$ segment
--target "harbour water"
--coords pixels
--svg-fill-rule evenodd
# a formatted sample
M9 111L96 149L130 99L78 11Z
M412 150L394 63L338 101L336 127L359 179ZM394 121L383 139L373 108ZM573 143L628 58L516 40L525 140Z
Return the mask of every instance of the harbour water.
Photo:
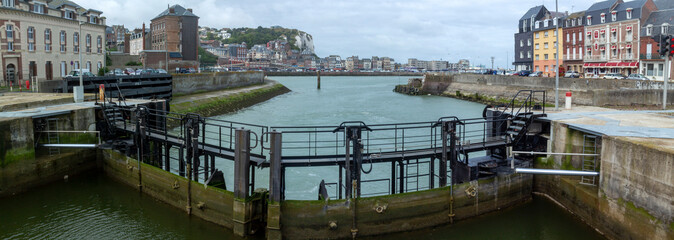
M69 181L62 181L44 186L16 196L0 199L0 239L238 239L230 230L185 214L183 210L172 208L96 172L91 174L70 177ZM343 121L358 120L369 124L405 122L434 121L443 116L457 116L462 118L481 117L483 105L447 98L432 96L408 96L392 92L393 86L407 82L407 77L322 77L321 90L316 90L316 77L274 77L294 92L234 113L217 117L222 119L271 126L296 125L337 125ZM601 235L575 217L546 199L534 197L533 201L499 212L456 223L452 225L412 232L376 237L380 239L569 239L602 239ZM325 173L336 170L307 168L286 174L298 176L290 180L297 190L290 195L298 199L314 199L316 186ZM263 174L258 174L259 187L266 187ZM228 174L228 169L223 165L218 166Z

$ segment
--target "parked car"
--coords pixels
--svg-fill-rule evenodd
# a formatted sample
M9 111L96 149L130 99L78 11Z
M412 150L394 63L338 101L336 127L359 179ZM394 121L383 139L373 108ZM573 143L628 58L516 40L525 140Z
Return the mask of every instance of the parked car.
M627 79L636 80L650 80L642 74L630 74L627 78Z
M137 69L136 68L134 76L135 75L140 75L143 69Z
M78 69L74 69L65 77L78 77L80 76L79 72L81 71ZM95 75L91 73L88 69L82 69L83 74L82 75L84 77L95 77Z
M142 69L140 73L142 75L149 74L153 74L157 73L157 71L151 68L145 68L147 69Z
M564 77L569 78L578 78L580 76L578 72L576 71L570 70L565 73Z
M128 75L136 75L135 72L136 71L132 68L126 68L124 71L125 74Z
M194 68L190 68L188 69L189 73L197 73L197 72Z
M603 79L624 79L627 78L623 75L619 73L609 73L605 75L604 75Z
M527 70L522 70L520 71L515 73L512 75L519 76L529 76L530 73L531 75L531 71Z
M164 69L156 69L156 72L162 74L167 74L168 72Z
M540 77L542 76L542 72L540 71L536 71L528 75L530 77Z

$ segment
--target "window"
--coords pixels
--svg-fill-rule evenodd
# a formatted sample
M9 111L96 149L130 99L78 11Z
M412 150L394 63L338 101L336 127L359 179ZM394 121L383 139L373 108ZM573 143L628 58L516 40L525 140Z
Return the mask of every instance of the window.
M102 63L99 61L97 64L97 71L99 71L102 67Z
M535 23L535 28L538 29L540 25L540 23L541 22L537 21Z
M31 42L29 43L28 44L28 51L33 52L35 51L35 43Z
M557 48L557 42L556 41L554 42L553 43L554 46L552 47Z
M64 77L68 74L66 72L67 70L67 65L65 61L62 61L60 65L61 75L63 77Z
M13 42L9 42L7 43L8 45L8 49L6 50L10 51L14 51L14 49Z
M612 11L611 13L612 17L612 21L616 21L617 17L617 12L616 11Z
M6 25L6 36L7 40L13 40L13 25Z
M549 47L547 42L545 43L544 44L544 49L548 49L548 47Z
M549 66L546 65L545 68L545 72L548 72L549 70Z
M555 53L553 53L553 59L557 59L557 54Z
M535 49L538 50L539 48L539 44L535 44Z
M90 66L92 66L90 61L88 61L86 65L86 69L87 69L91 72L92 67Z
M646 30L646 34L647 36L651 36L652 32L652 26L650 23L648 26L647 24Z
M60 34L60 50L61 52L65 52L66 50L66 35L65 31L61 31Z
M557 36L557 30L552 31L554 32L554 36Z
M520 54L520 58L524 58L524 56L523 51L518 52L520 53L519 56Z
M553 26L557 26L558 22L558 20L559 19L555 18L553 20Z
M523 40L520 40L520 47L523 47L524 45L524 44Z
M526 19L522 21L522 28L523 32L526 32L526 27L527 23L526 25Z
M572 34L572 38L574 46L576 43L576 34L574 34L576 33Z
M544 33L544 37L548 38L546 37L548 37L548 33L546 30Z
M73 36L73 47L74 45L73 49L75 53L78 53L79 51L79 33L77 32L75 32Z
M579 18L577 20L578 23L577 23L579 26L582 25L582 20L583 19Z
M527 46L531 46L531 39L528 39L527 44Z
M627 19L631 19L632 17L632 9L630 8L629 7L626 11L626 17Z
M536 54L535 56L535 60L539 60L539 54Z
M14 6L14 0L3 0L2 3L3 3L3 7L5 7L14 8L15 4Z
M566 35L566 42L570 42L570 35L568 32Z
M566 58L568 61L570 54L570 48L567 48L566 51Z
M532 53L531 55L531 51L528 51L527 54L527 58L529 58L530 60Z
M537 64L536 69L536 71L540 71L540 68Z
M64 14L64 17L67 19L74 19L74 12L69 10L66 10Z
M539 33L536 33L535 36L536 39L540 38L539 37Z
M549 23L549 20L544 20L544 27L548 27Z
M588 26L591 25L592 21L591 19L593 18L590 16L588 16L587 19L587 24Z
M670 24L666 23L663 23L661 30L662 35L663 34L667 34L668 30L668 25Z
M548 54L544 54L544 60L548 60Z
M97 22L97 17L95 16L90 16L89 19L90 21L89 22L93 24L96 24Z
M605 23L605 15L603 12L600 16L600 23Z
M44 14L44 5L37 3L36 2L33 6L33 12L41 14Z
M27 30L27 34L29 42L30 41L34 41L35 39L35 35L34 31L35 31L34 27L29 27Z
M91 36L92 35L88 34L86 36L86 51L87 53L91 53Z
M99 36L97 38L97 53L102 53L102 38L103 37Z
M591 41L592 39L592 33L589 31L588 30L586 37L587 38L586 41Z

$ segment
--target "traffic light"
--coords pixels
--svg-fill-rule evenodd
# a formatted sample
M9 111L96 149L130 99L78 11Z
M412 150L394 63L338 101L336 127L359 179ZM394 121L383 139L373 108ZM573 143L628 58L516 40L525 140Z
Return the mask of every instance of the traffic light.
M657 52L660 53L660 56L667 56L667 53L671 52L672 50L671 44L672 36L667 35L665 36L661 36L660 39L660 50Z
M666 56L669 52L670 55L674 55L674 43L672 40L672 36L668 35L661 37L659 54L662 56Z

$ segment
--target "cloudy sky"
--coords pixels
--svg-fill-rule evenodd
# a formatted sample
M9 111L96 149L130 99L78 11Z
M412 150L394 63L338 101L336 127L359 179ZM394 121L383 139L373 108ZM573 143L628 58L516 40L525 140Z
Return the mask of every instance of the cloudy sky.
M554 12L555 0L387 0L296 0L292 1L254 0L235 1L229 0L204 0L198 1L176 0L74 0L85 8L93 8L103 11L109 25L123 24L130 29L140 27L144 21L149 26L149 21L170 5L179 4L184 7L194 9L194 13L200 17L199 25L218 28L227 27L267 27L276 25L303 30L313 36L316 54L321 57L337 53L344 58L354 55L361 57L382 56L393 57L397 62L406 63L408 58L415 58L425 60L447 60L454 62L461 58L469 59L473 63L484 64L490 67L490 57L495 56L495 67L510 64L513 60L513 35L517 30L517 21L531 7L542 4ZM559 11L581 11L586 9L596 0L560 0Z

